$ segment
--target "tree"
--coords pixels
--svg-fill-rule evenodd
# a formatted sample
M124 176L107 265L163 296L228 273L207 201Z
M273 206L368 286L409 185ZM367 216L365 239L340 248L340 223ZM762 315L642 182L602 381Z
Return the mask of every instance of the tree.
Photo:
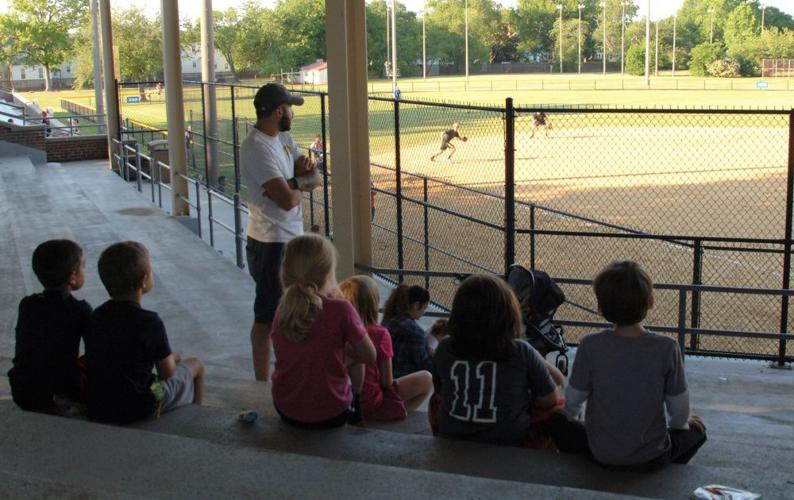
M240 14L241 19L240 24L236 27L238 34L238 44L235 56L235 63L239 69L254 70L266 73L273 73L279 71L279 63L276 57L278 46L277 34L274 25L274 15L272 10L261 6L254 2L249 2L244 3Z
M566 64L570 70L578 66L578 57L579 25L578 18L563 19L562 30L562 43L564 68ZM548 35L554 41L555 53L558 65L559 62L560 24L558 19L554 24L554 26ZM587 58L584 49L584 42L589 38L589 24L582 22L583 58Z
M12 0L10 4L10 12L3 21L4 29L11 33L15 41L14 50L23 63L29 65L40 65L44 67L45 90L51 90L51 70L61 65L71 54L74 42L74 38L71 33L74 28L81 25L89 12L89 0Z
M118 59L119 71L122 81L149 81L161 79L163 70L162 33L159 18L152 19L148 17L138 8L133 8L113 13L113 35L119 54Z
M725 23L724 36L724 40L729 50L732 45L743 43L748 39L756 36L758 24L756 17L750 4L744 3L739 5L731 11Z
M713 43L704 42L692 49L689 67L691 74L695 76L708 76L708 65L724 56L724 48L722 44L717 42Z

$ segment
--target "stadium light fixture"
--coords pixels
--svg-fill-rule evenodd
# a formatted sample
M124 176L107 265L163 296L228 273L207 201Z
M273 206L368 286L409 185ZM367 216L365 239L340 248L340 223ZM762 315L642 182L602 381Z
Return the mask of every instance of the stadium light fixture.
M559 59L560 73L563 73L563 50L562 46L563 28L563 4L557 4L556 7L559 11Z
M581 54L582 46L582 11L585 7L585 5L580 3L578 6L578 73L581 74L582 58L582 52Z
M601 2L600 5L603 10L603 22L602 29L603 33L602 54L603 71L603 75L606 75L607 53L607 23L606 12L607 2Z

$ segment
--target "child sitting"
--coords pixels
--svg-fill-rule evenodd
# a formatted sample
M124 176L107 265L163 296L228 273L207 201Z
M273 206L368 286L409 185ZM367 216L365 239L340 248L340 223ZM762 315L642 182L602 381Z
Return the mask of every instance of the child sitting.
M706 440L705 426L698 416L690 417L689 396L679 346L673 338L653 333L643 328L642 322L654 304L651 279L636 262L624 261L610 264L595 279L593 285L600 313L615 327L604 331L585 336L579 345L567 391L565 410L569 418L576 418L587 401L585 427L576 421L566 434L554 437L562 451L589 451L594 459L603 465L636 470L654 470L670 462L687 463ZM670 418L665 417L665 407Z
M422 404L432 389L432 375L426 371L421 371L396 379L392 378L392 363L391 359L393 355L391 337L388 331L377 323L379 300L378 286L373 279L367 276L354 276L340 283L340 290L357 310L375 347L377 358L376 363L366 364L365 373L361 373L362 364L350 369L350 374L355 393L357 384L361 387L360 394L360 406L364 420L377 421L405 420L408 411L413 411Z
M82 250L77 244L69 240L50 240L38 245L32 256L32 268L44 288L43 292L27 296L20 301L16 332L15 356L12 367L8 374L13 400L23 410L57 414L70 412L71 402L84 401L81 384L81 371L78 366L79 346L88 331L92 307L85 301L75 299L70 293L83 287L85 261Z
M394 353L393 377L399 378L421 370L433 371L433 361L428 345L427 333L418 325L417 320L423 316L430 301L430 296L427 290L417 285L410 286L403 283L393 289L384 306L382 325L388 329L391 335Z
M296 237L287 243L281 269L281 281L284 290L273 322L272 341L276 357L275 370L272 377L272 398L277 411L286 423L302 428L321 429L343 426L351 415L350 406L353 401L353 393L345 362L346 345L348 354L354 362L368 364L376 362L376 351L355 309L338 291L335 275L336 257L331 241L314 233Z
M99 275L111 298L94 311L91 320L91 330L86 343L86 353L89 377L89 419L122 424L142 419L192 403L201 404L203 396L204 366L198 358L182 359L179 354L172 353L163 323L158 314L140 307L142 296L153 289L154 279L147 249L139 242L127 241L114 244L103 251L98 262ZM156 367L158 378L151 372Z
M559 393L545 361L525 340L516 339L521 329L521 317L517 300L505 281L489 275L472 275L463 281L455 295L448 324L449 337L440 342L434 358L436 373L434 377L435 392L430 411L431 426L441 435L497 444L529 446L532 433L530 411L550 410L558 404Z

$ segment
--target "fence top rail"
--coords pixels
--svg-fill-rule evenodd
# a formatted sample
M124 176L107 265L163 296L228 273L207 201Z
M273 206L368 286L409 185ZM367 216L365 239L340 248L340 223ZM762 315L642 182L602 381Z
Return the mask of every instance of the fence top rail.
M654 283L652 288L660 290L672 290L682 292L697 292L730 293L753 295L769 295L790 297L794 296L794 289L747 288L703 285L664 283ZM356 268L366 272L389 275L403 275L408 276L454 278L461 281L473 273L469 271L430 271L411 269L400 269L368 266L360 263L355 263ZM574 278L552 277L555 281L561 284L592 286L592 280Z
M516 113L521 114L531 113L539 111L561 114L574 114L578 113L599 114L687 114L710 115L787 115L794 114L794 108L752 108L748 107L724 108L700 107L671 107L667 108L661 107L627 107L602 105L572 105L568 106L550 105L541 105L521 106L515 108Z
M473 104L458 103L439 101L429 101L413 100L400 98L396 100L402 104L438 107L467 110L473 110L500 113L505 113L505 108L501 106L473 105ZM367 98L372 101L392 102L396 101L393 97L382 97L371 95Z
M781 245L794 244L794 240L788 239L772 239L729 237L694 235L671 235L640 233L612 233L590 232L521 229L517 228L515 233L522 234L568 236L599 238L644 239L651 239L664 240L673 243L681 243L685 241L700 242L741 243L747 243L767 245Z

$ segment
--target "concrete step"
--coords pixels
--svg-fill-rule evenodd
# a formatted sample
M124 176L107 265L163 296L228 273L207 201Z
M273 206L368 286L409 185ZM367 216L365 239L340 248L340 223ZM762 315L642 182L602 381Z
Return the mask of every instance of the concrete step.
M414 434L397 433L371 428L348 427L320 432L295 429L282 423L278 417L263 415L252 425L238 424L236 411L219 408L191 406L163 416L159 419L136 423L132 427L149 431L178 435L234 447L293 453L353 462L385 465L415 470L424 470L552 486L566 487L646 497L687 498L697 486L718 483L758 492L769 498L785 498L792 490L790 481L794 479L790 473L771 468L745 469L741 465L720 467L700 465L697 458L688 466L672 465L654 474L638 474L605 470L578 456L563 455L550 451L478 444Z
M0 483L4 498L302 498L394 498L398 499L477 498L569 498L596 499L618 498L617 495L559 487L441 473L429 470L394 467L297 454L253 447L245 447L131 428L114 427L76 420L22 412L7 404L0 404L0 417L4 423L4 432L0 434ZM180 411L182 417L197 416L203 411ZM304 439L323 434L305 433Z

